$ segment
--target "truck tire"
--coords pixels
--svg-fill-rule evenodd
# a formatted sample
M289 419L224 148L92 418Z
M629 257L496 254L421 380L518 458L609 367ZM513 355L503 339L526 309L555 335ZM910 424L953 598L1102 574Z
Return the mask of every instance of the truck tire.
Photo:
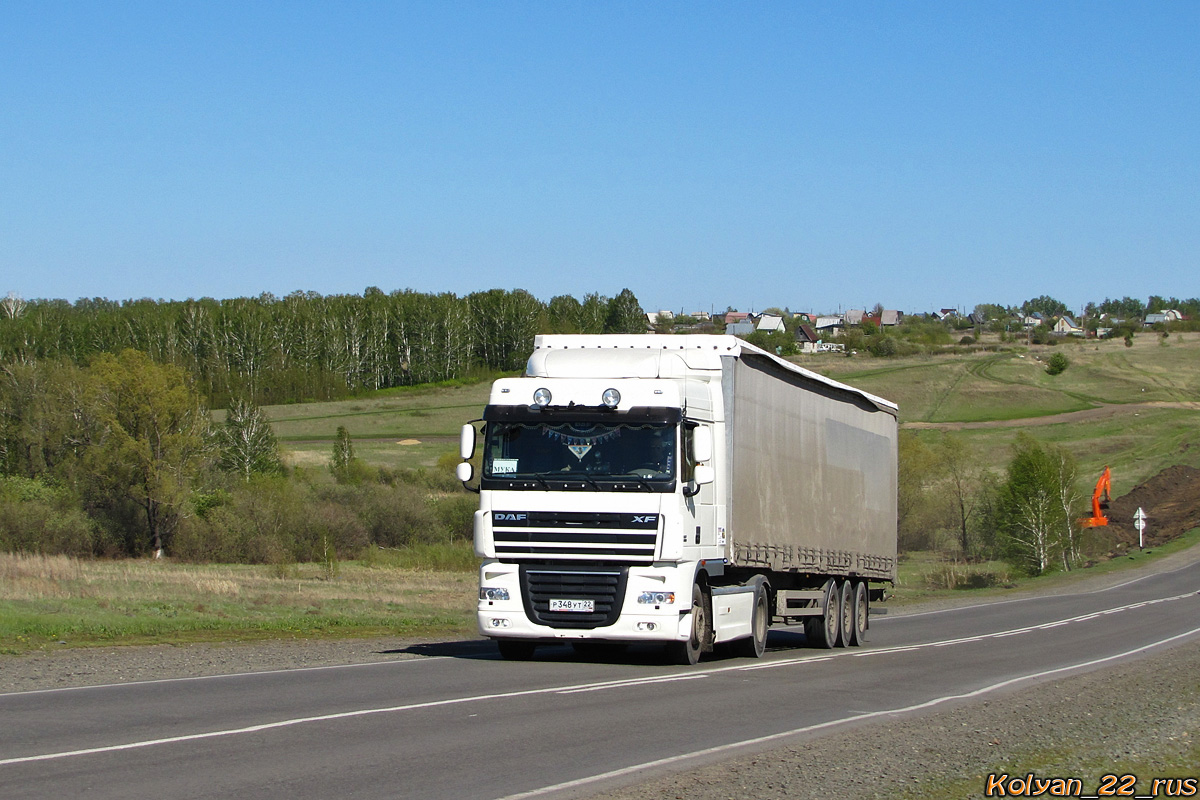
M531 659L536 648L536 643L526 641L517 639L498 639L497 643L500 654L505 660L516 661L526 661Z
M692 620L691 633L687 641L675 642L668 646L669 653L673 662L682 665L696 665L706 644L711 638L710 623L706 609L709 607L703 590L699 584L694 584L692 592L692 603L691 610Z
M855 621L853 600L854 596L854 583L850 578L839 583L840 602L839 606L840 610L839 630L837 646L842 647L850 647L853 641Z
M765 652L767 636L770 623L770 616L768 592L764 582L760 577L756 582L754 594L754 601L751 618L751 637L736 641L736 649L740 655L750 658L761 658Z
M821 602L823 611L822 615L806 617L804 622L805 634L810 646L825 649L830 649L836 646L839 638L840 622L842 615L841 607L843 599L836 580L830 579L823 585L824 596Z
M869 624L869 603L866 581L854 581L853 588L852 615L854 622L852 630L851 644L855 646L864 645Z

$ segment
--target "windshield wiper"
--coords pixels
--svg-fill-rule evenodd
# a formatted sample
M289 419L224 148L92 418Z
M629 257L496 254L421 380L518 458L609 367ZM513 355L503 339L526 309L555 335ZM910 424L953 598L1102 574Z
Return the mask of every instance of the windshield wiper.
M522 480L529 479L537 480L546 490L551 490L550 486L547 482L544 476L548 473L529 473L518 477Z
M540 482L543 487L548 490L553 490L550 481L561 482L577 480L588 483L594 490L599 491L600 487L593 478L583 473L561 472L543 472L539 473L529 473L526 477L533 478Z
M653 492L653 488L646 477L631 472L610 476L615 481L634 481L638 483L640 487L647 491Z
M557 479L562 480L577 480L585 482L591 486L593 490L600 491L601 487L592 477L585 472L564 472L556 474Z

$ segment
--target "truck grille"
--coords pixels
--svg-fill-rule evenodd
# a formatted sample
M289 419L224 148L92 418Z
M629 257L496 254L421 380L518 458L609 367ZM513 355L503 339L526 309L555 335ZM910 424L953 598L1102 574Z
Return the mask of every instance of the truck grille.
M641 565L653 563L656 551L659 515L597 512L508 512L494 511L492 517L496 556L505 562L536 563L570 561L622 565Z
M596 628L613 624L620 614L625 591L627 568L565 568L543 569L522 565L520 569L522 595L527 616L535 623L560 628ZM549 604L552 599L593 600L594 612L549 612Z

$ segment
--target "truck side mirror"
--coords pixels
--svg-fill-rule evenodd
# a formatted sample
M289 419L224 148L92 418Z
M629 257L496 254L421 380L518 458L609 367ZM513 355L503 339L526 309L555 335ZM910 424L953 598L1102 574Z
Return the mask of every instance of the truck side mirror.
M462 461L457 466L455 472L457 479L466 484L473 476L473 468L470 462L466 461Z
M693 480L697 486L703 485L711 483L715 480L715 469L711 466L702 464L694 467L693 476Z
M465 462L474 456L476 433L474 426L469 423L463 426L460 432L460 456Z
M710 461L713 457L713 441L711 428L701 425L694 430L693 437L693 449L695 461L700 464Z

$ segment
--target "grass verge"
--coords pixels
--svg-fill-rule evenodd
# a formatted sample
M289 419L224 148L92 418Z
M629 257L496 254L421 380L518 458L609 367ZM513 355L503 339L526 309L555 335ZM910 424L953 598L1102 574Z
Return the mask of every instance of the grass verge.
M986 600L1030 590L1051 591L1066 588L1083 580L1145 565L1200 544L1200 527L1159 547L1130 551L1112 558L1099 561L1091 567L1075 569L1069 572L1056 572L1034 577L1023 576L1005 562L987 562L979 564L964 564L948 561L933 550L905 554L899 561L897 584L889 595L888 605L899 606L942 599L970 597Z
M270 566L178 564L167 561L84 561L63 556L0 554L0 652L11 654L43 649L122 644L177 643L294 637L463 636L474 633L475 560L469 543L373 553L363 561L339 563L333 576L320 564Z

